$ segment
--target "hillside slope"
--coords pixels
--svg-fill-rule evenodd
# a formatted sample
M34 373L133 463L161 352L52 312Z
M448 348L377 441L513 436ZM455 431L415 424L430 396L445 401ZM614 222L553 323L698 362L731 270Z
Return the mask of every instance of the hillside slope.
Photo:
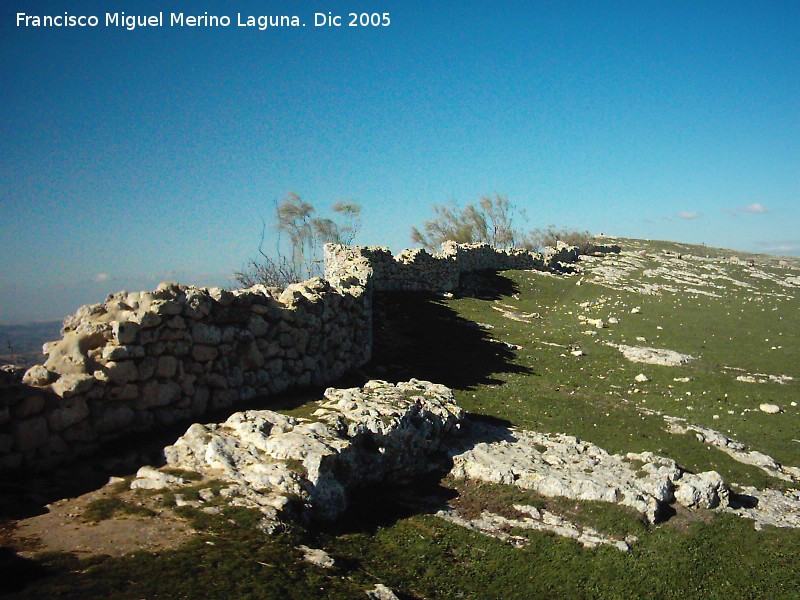
M470 413L470 428L506 432L472 451L486 458L496 445L509 455L519 440L531 439L528 455L546 455L554 472L565 467L554 450L569 444L561 433L581 440L585 473L600 469L602 456L652 453L672 461L688 474L715 471L739 495L757 504L771 501L764 490L800 502L800 261L680 244L624 239L622 254L583 258L577 272L566 275L520 271L468 276L460 293L430 296L389 294L377 297L376 356L362 376L398 381L414 376L453 387L456 402ZM186 505L177 507L174 492L139 494L117 488L111 493L127 519L142 504L159 514L166 509L191 520L202 533L190 544L131 557L40 557L53 576L32 579L22 596L34 597L61 592L69 596L164 597L350 597L384 583L404 598L650 597L795 598L800 587L800 533L797 506L787 502L785 526L776 527L733 510L709 509L677 502L650 521L631 506L541 493L514 480L524 456L508 469L513 476L501 483L448 469L461 457L454 449L432 477L384 483L358 493L348 514L331 526L294 525L289 533L265 538L246 511L226 509L217 520ZM325 549L336 563L327 569L302 561L299 544ZM285 412L296 417L310 417L320 404L309 401ZM193 500L212 481L184 494Z

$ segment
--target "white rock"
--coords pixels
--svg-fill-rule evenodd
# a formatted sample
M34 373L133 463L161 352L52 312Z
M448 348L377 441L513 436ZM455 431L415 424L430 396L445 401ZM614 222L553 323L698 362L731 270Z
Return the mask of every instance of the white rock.
M388 587L383 584L378 583L373 589L366 592L367 597L371 600L399 600L398 596Z
M641 373L634 377L635 381L636 381L641 383L649 381L649 378L645 375Z
M618 345L609 343L608 345L615 347L630 361L635 362L654 364L666 366L678 366L694 359L691 355L681 353L671 350L646 347L638 347L621 344Z
M782 412L782 409L778 405L772 404L764 403L759 405L759 409L763 412L769 414L776 414Z
M304 545L302 545L297 548L303 552L303 560L320 567L328 569L334 567L335 561L328 553L321 549L314 549Z
M720 475L714 471L710 471L697 474L684 473L679 480L675 482L675 500L688 508L714 508L720 505L727 506L730 495L730 490Z
M131 482L130 489L161 489L178 487L186 484L186 481L181 478L158 470L150 466L144 466L137 471L136 478Z

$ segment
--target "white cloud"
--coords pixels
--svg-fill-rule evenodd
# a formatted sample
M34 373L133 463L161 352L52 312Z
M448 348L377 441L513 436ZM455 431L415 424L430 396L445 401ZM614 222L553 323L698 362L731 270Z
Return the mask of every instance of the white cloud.
M105 273L97 273L93 278L94 281L99 283L109 281L111 278L109 274Z
M767 208L757 202L746 206L741 209L747 213L758 214L767 213Z
M696 219L702 216L702 214L698 212L692 211L681 211L676 214L678 218L691 220L692 219Z

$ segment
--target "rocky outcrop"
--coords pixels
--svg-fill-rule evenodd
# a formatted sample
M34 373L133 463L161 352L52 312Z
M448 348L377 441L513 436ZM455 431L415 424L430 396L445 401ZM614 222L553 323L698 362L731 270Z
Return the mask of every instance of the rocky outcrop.
M653 364L665 366L678 366L686 363L696 358L687 354L683 354L673 350L647 347L640 347L621 344L616 344L608 343L608 345L617 348L623 355L628 360L632 362Z
M369 381L363 388L329 389L312 419L293 418L267 410L235 413L222 424L193 424L182 437L164 451L168 466L200 473L207 479L219 479L231 483L224 493L238 504L258 508L270 519L291 505L300 506L309 516L319 519L334 519L347 508L350 496L358 488L384 480L396 480L426 472L431 468L430 456L439 450L442 440L456 432L464 413L454 402L452 392L444 386L414 379L394 385L381 381ZM161 470L154 473L144 467L131 487L176 487L163 479Z
M563 434L546 434L530 431L500 428L482 424L473 424L466 435L453 442L449 450L453 460L452 475L457 478L511 485L547 496L607 502L628 506L645 515L650 522L657 522L665 506L676 500L686 506L711 508L727 503L729 488L714 471L695 475L684 473L673 460L649 453L614 455L591 443Z

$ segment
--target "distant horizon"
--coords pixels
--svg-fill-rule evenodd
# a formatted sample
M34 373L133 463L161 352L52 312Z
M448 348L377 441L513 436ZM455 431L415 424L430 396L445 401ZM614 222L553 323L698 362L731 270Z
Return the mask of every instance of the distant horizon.
M602 233L594 234L598 239L621 240L638 240L650 242L660 242L702 247L717 250L729 251L737 254L770 256L779 259L783 258L800 260L800 256L788 254L779 254L760 252L752 252L709 245L701 242L696 243L662 239L633 238ZM97 300L75 306L74 310L68 310L58 317L28 320L10 321L0 320L0 327L31 326L63 322L66 317L72 314L82 306L86 304L102 303L109 294L125 290L133 292L154 290L161 281L150 288L137 288L125 287L117 289L110 289ZM234 288L239 286L218 286L198 284L190 284L180 281L173 282L183 285L194 285L198 287L227 287ZM394 251L395 256L400 251ZM356 242L354 245L363 245Z
M269 222L274 203L294 191L326 215L335 201L348 198L362 205L364 222L356 243L386 246L395 252L410 246L410 228L432 217L432 204L476 202L483 195L503 194L529 217L522 230L552 225L625 237L701 244L745 252L800 256L800 35L800 2L680 3L617 1L602 4L508 0L501 7L479 2L397 0L290 3L283 0L196 0L191 14L231 18L229 23L169 24L172 6L161 0L67 2L8 0L0 10L0 57L4 84L0 89L0 233L4 259L0 267L0 322L49 321L121 289L152 289L165 279L200 285L232 285L234 272L256 256L262 218ZM121 18L105 19L107 10L145 18L164 12L165 19L127 28ZM18 15L86 17L44 28ZM348 12L367 13L366 26L348 27ZM253 16L254 26L238 26L238 13ZM319 18L341 9L342 22ZM287 17L270 22L264 15Z

